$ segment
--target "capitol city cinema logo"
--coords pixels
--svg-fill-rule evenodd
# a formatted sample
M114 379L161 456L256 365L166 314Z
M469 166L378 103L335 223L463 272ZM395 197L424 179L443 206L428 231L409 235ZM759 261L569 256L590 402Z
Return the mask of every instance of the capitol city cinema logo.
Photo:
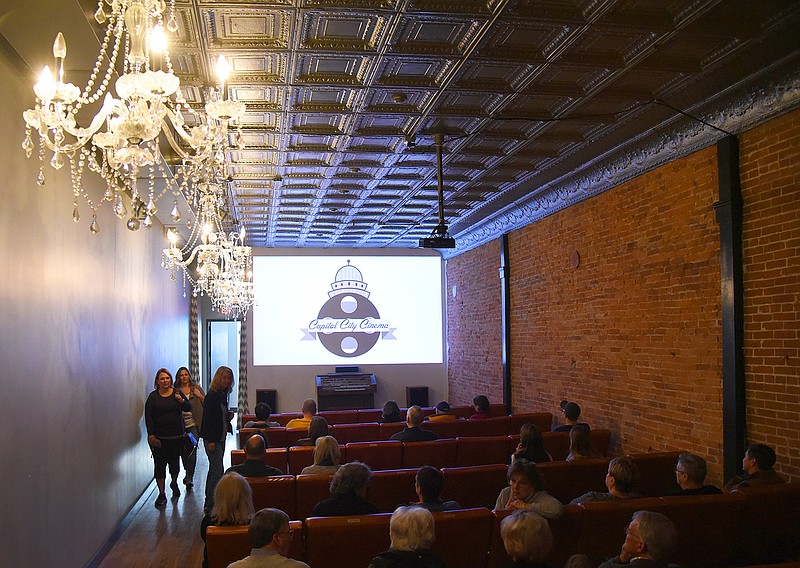
M390 327L389 323L381 319L377 308L369 299L370 293L359 269L351 265L349 259L346 265L339 269L328 293L329 298L322 306L316 318L310 321L308 328L302 330L304 334L303 340L319 340L330 353L344 357L355 357L365 354L373 348L379 340L394 340L393 332L397 329Z

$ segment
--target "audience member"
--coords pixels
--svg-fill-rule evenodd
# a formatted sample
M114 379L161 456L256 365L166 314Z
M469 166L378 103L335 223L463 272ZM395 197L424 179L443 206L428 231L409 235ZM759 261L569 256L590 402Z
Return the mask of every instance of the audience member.
M330 485L331 497L317 503L312 510L311 516L341 516L374 514L380 512L378 506L366 499L367 490L372 471L367 465L357 461L342 465L334 475Z
M289 527L289 516L280 509L265 508L257 512L251 521L248 531L252 547L250 555L243 559L230 564L227 568L310 568L306 563L288 558L289 549L291 544L293 534Z
M266 445L263 437L258 434L253 434L245 443L245 460L243 463L229 467L225 473L234 472L244 477L266 477L270 476L283 475L283 472L276 468L268 465L263 461Z
M270 421L272 410L268 403L262 402L256 404L255 410L256 420L247 422L244 426L244 428L260 428L258 429L275 428L280 427L279 422Z
M698 495L719 494L723 492L717 487L713 485L705 485L704 483L707 473L707 465L705 460L700 456L686 452L682 452L679 456L675 469L677 483L681 489L668 494L670 495Z
M544 561L553 546L553 538L548 522L542 516L530 511L518 510L501 520L500 531L506 552L513 561L509 568L549 568Z
M435 407L435 414L428 417L428 420L436 422L443 422L457 420L456 416L452 412L449 403L445 401L440 401Z
M215 487L214 506L202 519L200 530L201 538L205 543L207 527L211 525L217 526L248 525L254 512L251 487L243 477L237 473L231 472L223 475ZM204 546L203 563L203 568L208 568L208 560L207 551Z
M560 432L565 431L569 431L576 425L580 424L589 428L589 424L578 422L581 412L580 406L574 402L570 402L566 400L562 400L560 404L561 410L565 417L565 424L557 427L552 431Z
M570 444L569 453L565 461L572 461L602 457L602 454L594 447L588 426L581 424L576 424L569 432Z
M317 405L315 400L311 399L306 399L303 403L301 410L303 414L303 418L295 418L289 421L286 426L287 429L308 429L310 425L312 417L314 417L317 413Z
M462 508L459 503L455 501L442 501L441 496L444 484L444 476L438 469L432 466L425 465L419 468L415 478L415 490L418 497L419 501L411 505L422 507L433 512L453 510Z
M418 507L398 507L391 516L390 523L390 534L391 544L389 549L372 559L368 568L445 568L444 563L429 549L435 540L434 521L433 517L429 510Z
M477 395L473 400L473 405L476 412L469 417L470 420L481 419L486 419L491 417L491 412L489 400L485 395Z
M734 489L746 487L768 485L786 483L784 478L774 471L773 467L777 459L774 449L767 445L763 444L754 444L747 447L742 463L744 474L733 478L725 485L724 490L727 493Z
M204 510L208 511L213 507L214 493L215 488L223 473L223 461L227 434L233 414L228 409L228 397L232 389L234 379L233 370L226 366L220 366L216 371L205 399L201 432L209 464L205 488L205 497Z
M404 420L399 407L395 401L389 400L384 404L382 415L378 422L381 423L403 422Z
M390 439L406 442L428 441L437 439L437 435L431 431L423 429L420 426L425 419L425 416L422 410L418 405L414 405L407 410L406 417L406 426L403 430L392 435Z
M608 489L608 493L600 492L588 492L572 500L570 504L577 504L596 501L609 501L640 498L640 496L633 492L640 477L640 471L633 459L627 456L623 456L611 460L605 480L605 484Z
M520 509L535 512L547 519L558 519L563 513L563 506L558 500L547 493L542 475L535 463L524 459L517 459L509 466L507 476L509 487L504 488L500 493L495 504L495 510L516 510Z
M313 453L314 464L304 468L300 474L334 474L340 467L339 463L341 456L339 445L335 438L331 436L322 436L317 439Z
M154 381L154 390L148 396L145 406L145 422L149 443L154 461L154 476L159 492L155 502L156 507L163 507L167 501L165 494L166 471L168 466L172 481L170 485L174 497L178 497L180 493L178 482L180 459L184 436L183 413L191 411L191 405L181 391L172 386L172 377L167 369L162 368L157 371Z
M308 429L308 437L299 439L296 445L303 446L315 446L317 439L321 437L330 435L327 421L322 416L312 416Z
M551 455L545 450L542 438L541 433L536 425L532 423L525 423L520 430L520 441L511 457L512 462L517 459L525 459L536 463L553 461Z
M598 568L616 568L622 566L627 566L639 568L666 568L669 564L670 557L677 543L677 532L673 523L663 514L642 510L634 513L631 521L626 530L626 536L619 555L601 564ZM565 563L565 568L593 568L588 558L584 555L574 555Z
M197 452L197 444L200 438L200 425L202 424L203 404L205 397L205 391L195 382L187 367L178 367L173 387L180 390L189 401L191 406L191 411L183 413L184 427L187 438L190 434L194 439L189 443L184 443L181 452L181 458L185 472L183 482L189 491L193 488L193 476L196 468Z

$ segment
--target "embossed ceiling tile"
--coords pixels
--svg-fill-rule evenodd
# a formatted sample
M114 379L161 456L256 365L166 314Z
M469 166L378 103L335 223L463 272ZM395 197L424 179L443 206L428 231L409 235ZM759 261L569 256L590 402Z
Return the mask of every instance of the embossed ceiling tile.
M315 12L303 13L299 42L301 49L343 51L375 51L382 40L387 24L387 17L378 13L332 12Z
M231 83L252 83L256 82L277 83L285 83L287 79L287 65L288 57L286 53L265 52L259 53L239 53L226 51L225 56L229 63L231 71L229 81Z
M391 51L395 53L458 56L463 54L466 48L475 37L482 22L474 17L466 19L462 19L415 15L408 15L402 17L391 43Z
M461 89L512 92L516 91L523 79L530 74L532 67L524 63L478 60L470 60L464 65L454 81L455 86Z
M190 83L185 83L181 80L180 92L189 105L195 108L200 108L204 107L205 101L204 92L204 88L202 85ZM189 118L185 112L183 118L188 119ZM194 117L190 122L195 123Z
M428 105L435 92L431 90L411 89L407 88L393 89L374 88L369 90L366 94L365 106L368 111L386 114L414 114L419 112Z
M361 85L366 71L371 61L370 57L366 56L341 54L337 55L317 54L304 54L298 58L295 82L302 84L335 85Z
M354 126L354 133L360 136L391 135L403 135L410 130L411 124L411 118L402 116L361 115L360 114Z
M281 110L285 90L280 87L272 86L264 86L256 84L250 84L246 85L231 85L230 90L231 98L245 103L247 110Z
M363 152L356 153L344 153L341 161L338 165L343 167L356 168L378 168L390 166L395 160L396 156L388 156L375 152L373 153Z
M541 126L541 122L536 121L534 117L529 120L495 120L491 122L483 129L482 134L488 137L493 137L508 138L518 140L525 140L531 137Z
M332 152L300 152L294 151L292 152L287 152L284 159L284 164L288 166L331 166L334 155Z
M342 87L298 87L293 89L291 97L291 110L303 112L352 112L354 101L359 93L358 89Z
M541 95L536 96L518 97L504 109L502 116L513 117L525 117L530 120L549 120L558 116L558 113L575 99L563 96Z
M228 169L229 173L235 177L247 177L251 178L256 177L273 176L277 173L275 167L268 164L254 163L237 163L235 164L229 164Z
M455 91L444 94L439 100L434 108L434 112L443 115L455 115L483 117L492 114L502 101L505 100L505 96L496 93L476 92Z
M178 29L173 33L166 33L170 54L173 50L188 49L200 51L200 43L198 33L199 25L193 8L191 4L181 3L175 3L175 13Z
M386 136L371 136L369 137L357 136L352 137L347 145L346 150L352 152L367 152L394 153L401 142L400 137Z
M248 109L242 116L238 124L245 128L256 128L273 131L279 131L282 120L282 116L277 112L261 112L254 110Z
M593 26L587 28L581 37L581 42L571 44L561 57L559 61L582 66L593 66L615 68L623 68L628 60L640 52L653 47L660 36L643 29L634 29L599 26Z
M441 12L449 14L486 14L491 13L502 0L460 0L456 1L450 0L411 0L410 11L427 12Z
M287 49L289 45L290 28L293 18L293 10L279 10L247 9L227 7L218 8L201 8L201 16L203 23L203 30L211 49L252 49L275 50Z
M570 28L564 25L556 23L518 22L504 20L501 24L493 27L487 37L477 49L477 54L479 58L499 59L509 61L523 61L533 64L543 63L549 53L553 52L569 36Z
M441 58L430 59L406 57L404 58L387 56L382 59L382 64L379 69L376 82L380 85L388 85L400 87L436 87L440 85L444 77L448 74L455 63L453 59Z
M201 84L204 82L205 71L203 65L200 52L196 50L185 51L177 49L169 52L174 73L180 78L182 89L186 82L195 82Z
M337 150L340 144L340 137L334 136L313 135L305 134L292 134L287 137L287 149L291 150L306 151L310 152L315 151L320 151L324 152Z
M501 156L508 155L514 148L517 145L517 141L495 138L488 138L481 136L475 136L467 141L460 149L460 153L465 155L490 156Z
M289 115L287 127L290 131L305 134L328 135L336 135L344 133L346 122L349 117L338 114L306 114L294 113Z
M244 130L242 133L242 140L247 148L278 149L279 139L275 133L270 132L250 130Z
M478 132L485 118L475 117L461 117L453 116L431 115L421 125L417 132L426 135L424 141L417 140L417 149L423 144L427 145L431 153L435 152L435 147L432 140L427 137L429 133L444 132L447 138ZM446 155L450 150L446 147L443 150Z
M246 148L240 150L238 149L231 151L230 156L234 163L244 164L248 163L277 164L279 153L272 151L266 151L262 149L256 149Z
M472 170L485 170L496 160L491 156L465 156L460 154L456 154L448 159L448 166L456 167L460 167Z

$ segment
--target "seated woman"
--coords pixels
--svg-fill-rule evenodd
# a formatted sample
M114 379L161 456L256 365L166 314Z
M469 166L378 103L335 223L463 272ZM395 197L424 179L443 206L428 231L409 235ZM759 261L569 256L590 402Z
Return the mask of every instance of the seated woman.
M569 431L570 445L569 453L566 459L568 461L597 458L603 456L594 447L591 438L590 430L587 426L581 425L576 425Z
M389 400L384 404L382 415L378 422L382 423L403 422L404 420L398 405L394 400Z
M535 512L547 519L556 519L561 517L563 513L563 505L556 499L547 493L542 475L535 463L524 459L517 459L509 466L507 477L510 485L502 490L496 501L495 510L514 510L521 509Z
M316 517L325 516L341 516L374 514L380 512L378 506L366 499L367 490L372 472L367 465L357 461L342 465L335 474L330 485L331 497L317 503L314 507L310 516Z
M533 512L518 510L511 515L504 518L501 522L500 531L506 552L513 561L508 568L549 568L544 560L552 548L553 538L548 522L541 516Z
M459 503L455 501L441 501L441 495L444 484L444 476L437 468L426 465L419 468L415 478L415 490L420 502L412 503L412 505L422 507L430 511L446 511L460 509L461 507Z
M526 459L533 462L544 462L553 461L552 456L545 450L541 434L537 426L532 423L525 423L520 430L520 441L515 452L512 456L512 462L517 459Z
M476 412L469 417L469 420L486 419L491 417L491 411L489 399L484 395L477 395L473 400L473 406L475 411Z
M372 559L368 568L402 568L406 567L423 568L445 568L444 563L430 550L435 538L433 515L429 511L420 507L401 507L395 510L390 519L390 534L391 544L389 549Z
M301 474L334 474L340 467L339 463L341 455L339 445L335 438L331 436L321 436L316 442L313 454L314 464L306 467L301 472Z
M310 419L308 431L308 437L299 439L296 445L303 446L315 446L317 439L324 436L330 436L327 421L322 416L315 416Z
M223 475L215 488L213 509L202 518L200 530L202 540L206 542L206 534L208 526L248 525L254 512L251 487L243 477L237 473L231 472ZM208 561L207 550L204 545L202 568L208 568Z

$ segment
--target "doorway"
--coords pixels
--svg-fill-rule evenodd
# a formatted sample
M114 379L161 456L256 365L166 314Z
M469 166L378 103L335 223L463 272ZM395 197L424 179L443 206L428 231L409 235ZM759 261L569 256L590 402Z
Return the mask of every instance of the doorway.
M207 328L206 375L209 379L209 384L219 366L228 366L233 370L234 378L234 386L229 398L229 407L238 407L238 375L240 354L239 350L240 344L241 323L237 321L223 320L207 320Z

